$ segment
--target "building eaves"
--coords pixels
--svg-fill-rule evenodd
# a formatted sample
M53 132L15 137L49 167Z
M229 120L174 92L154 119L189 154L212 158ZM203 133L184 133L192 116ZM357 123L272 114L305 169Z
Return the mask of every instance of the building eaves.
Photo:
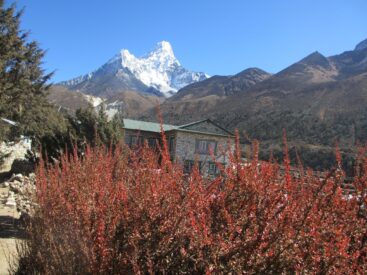
M191 126L205 122L208 122L212 124L218 128L222 130L227 133L228 133L228 135L234 136L234 134L228 130L213 122L213 121L209 119L206 119L202 120L178 126L178 129L184 129Z
M160 123L148 122L137 120L127 119L123 119L124 127L123 126L124 129L142 131L153 132L160 133L161 131L161 125ZM163 130L165 131L169 131L177 128L177 126L166 124L162 124Z
M215 133L200 131L186 129L176 128L177 129L173 129L165 132L167 132L167 133L176 131L179 132L184 132L197 134L208 135L214 136L227 137L232 138L236 137L232 134L229 134L227 135Z

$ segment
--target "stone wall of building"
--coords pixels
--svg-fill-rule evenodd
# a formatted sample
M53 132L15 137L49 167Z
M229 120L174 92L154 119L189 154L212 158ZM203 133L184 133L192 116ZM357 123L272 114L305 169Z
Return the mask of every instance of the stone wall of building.
M185 132L177 131L175 141L175 152L174 156L176 160L180 163L184 165L186 161L196 161L201 162L202 166L203 173L205 174L208 169L209 163L214 162L210 154L198 154L196 151L196 144L197 140L208 140L215 141L217 144L215 152L215 157L217 162L227 165L228 161L228 150L233 151L234 147L234 138L202 134L197 133ZM232 145L228 149L228 142Z

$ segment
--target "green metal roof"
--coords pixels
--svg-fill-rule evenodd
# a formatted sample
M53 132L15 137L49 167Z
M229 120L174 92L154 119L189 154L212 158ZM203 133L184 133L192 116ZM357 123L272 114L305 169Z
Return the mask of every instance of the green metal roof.
M160 123L147 122L143 121L128 119L123 119L124 127L126 129L144 131L160 133L161 132ZM167 131L179 128L176 126L167 124L163 124L163 130L166 131Z
M209 119L205 119L203 120L197 121L182 125L178 126L178 128L183 130L195 132L199 132L209 134L213 134L215 133L210 133L201 131L185 129L186 128L190 126L204 122L208 122L227 133L229 135L234 136L234 134L226 129L213 122L213 121ZM222 134L214 134L217 135L223 136ZM225 136L227 136L226 134Z
M176 126L176 125L163 124L163 130L166 132L173 130L175 130L185 132L189 132L193 133L210 135L227 137L229 136L233 136L233 133L232 133L225 129L212 122L212 121L207 119L205 120L199 121L183 125ZM142 131L161 133L160 123L148 122L137 120L127 119L123 119L124 127L124 129ZM185 128L185 127L199 123L204 121L208 121L228 133L228 135L226 135L201 131L186 129Z

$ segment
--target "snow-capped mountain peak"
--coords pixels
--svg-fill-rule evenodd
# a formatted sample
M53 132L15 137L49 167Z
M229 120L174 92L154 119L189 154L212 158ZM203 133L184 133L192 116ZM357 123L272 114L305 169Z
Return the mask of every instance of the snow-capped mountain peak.
M162 41L157 43L156 47L146 55L140 58L137 58L126 49L122 49L120 52L121 58L121 62L122 66L128 68L132 67L133 68L137 67L138 63L141 65L147 65L144 67L151 67L162 71L172 66L180 66L179 62L176 58L173 51L172 47L170 43L166 41Z
M129 60L135 58L135 56L130 53L129 50L125 49L122 49L120 52L120 56L122 59L123 60Z
M178 65L180 65L179 61L176 58L173 51L172 47L170 43L166 41L161 41L156 44L156 46L153 51L150 52L145 56L143 58L151 60L154 60L161 63L162 64L167 63L164 65L170 65L175 63Z
M68 86L76 86L81 85L83 81L92 79L94 75L98 75L98 71L103 70L103 74L113 74L114 77L123 81L127 85L125 81L128 77L129 83L133 83L133 79L145 86L148 92L152 90L152 89L161 93L168 97L182 88L192 83L206 79L209 75L202 73L189 71L182 66L175 56L171 44L167 41L162 41L157 43L154 49L147 54L141 57L137 57L131 53L127 49L123 49L99 69L95 71L87 77L83 76L60 84ZM138 89L132 87L129 89L141 91L141 87Z
M163 41L158 43L153 51L151 51L146 55L140 58L133 56L127 49L121 50L121 65L126 68L127 68L140 80L146 85L150 87L153 87L168 96L172 92L176 92L180 87L172 84L172 77L177 68L181 67L180 63L175 57L172 47L169 42Z

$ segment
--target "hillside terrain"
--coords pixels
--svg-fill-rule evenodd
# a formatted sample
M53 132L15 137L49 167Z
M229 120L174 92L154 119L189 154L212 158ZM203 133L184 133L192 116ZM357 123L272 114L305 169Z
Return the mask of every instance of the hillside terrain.
M48 100L58 108L70 114L74 114L77 109L84 108L91 106L97 109L103 105L110 118L119 111L124 117L136 117L147 111L152 109L159 105L164 99L163 97L158 97L153 95L137 93L136 91L125 91L114 95L108 98L108 99L90 95L77 91L71 90L64 86L55 85L50 88L48 95Z
M48 92L48 100L52 103L58 108L61 108L68 112L74 113L78 108L87 108L91 103L88 99L85 94L78 92L74 92L63 86L56 85L52 86L51 86Z
M367 39L356 45L354 50L344 52L338 55L327 57L316 51L277 73L271 74L259 68L249 68L235 75L229 76L215 76L208 78L207 74L191 72L183 68L174 56L172 48L168 42L160 42L155 49L142 58L137 58L124 49L99 69L91 73L54 86L49 97L53 103L71 110L100 102L105 102L107 113L111 116L119 111L126 117L152 121L157 120L156 108L159 103L165 123L180 124L210 118L230 130L239 129L241 134L242 142L246 143L253 139L261 140L261 156L267 158L271 152L276 156L281 156L281 141L282 129L286 130L293 158L297 150L306 165L318 169L329 168L334 162L334 154L336 143L342 149L349 167L353 166L351 161L355 154L354 147L367 141L367 111L365 107L367 103Z
M243 135L243 142L253 139L261 140L263 157L268 156L271 151L276 155L281 156L281 144L282 128L286 129L288 139L293 150L297 150L307 165L320 169L330 166L334 160L335 144L339 146L346 155L346 161L354 156L353 148L367 140L367 72L367 45L366 40L357 45L354 50L330 57L326 57L317 51L311 54L274 75L269 74L259 69L249 69L235 76L215 76L201 82L188 85L161 105L161 110L166 123L184 123L207 118L211 118L218 123L231 130L238 128ZM151 110L140 118L150 120L155 118L154 110Z

